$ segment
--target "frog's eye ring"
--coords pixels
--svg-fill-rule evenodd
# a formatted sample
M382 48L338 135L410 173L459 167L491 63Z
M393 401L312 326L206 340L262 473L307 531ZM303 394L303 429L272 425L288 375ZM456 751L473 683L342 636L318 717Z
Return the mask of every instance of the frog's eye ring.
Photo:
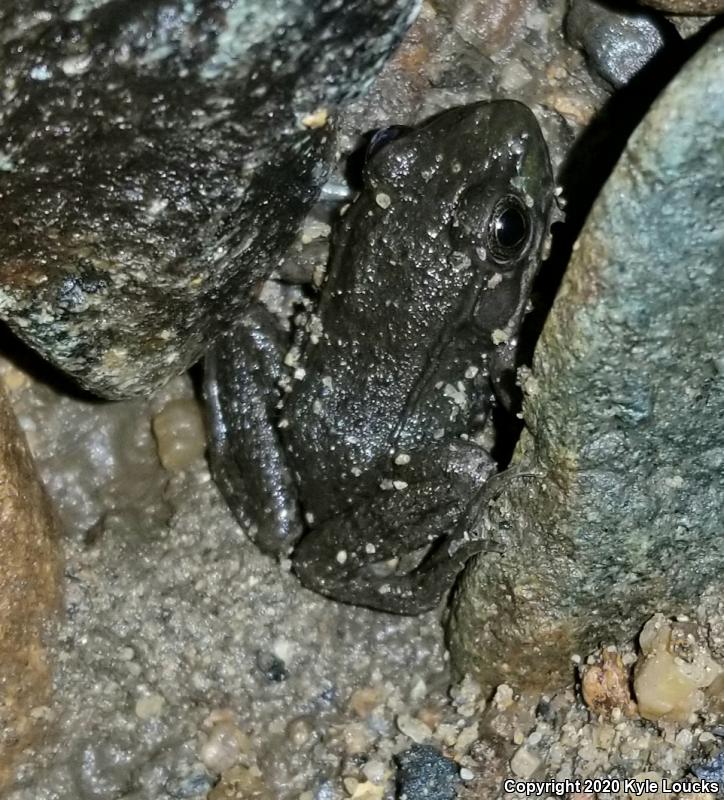
M412 128L400 125L395 125L376 130L372 135L365 151L365 163L369 162L372 157L391 142L401 137L410 132Z
M487 237L488 248L491 255L498 263L505 264L518 258L526 249L530 240L531 226L529 211L520 199L514 195L506 195L498 200L493 209L488 226Z

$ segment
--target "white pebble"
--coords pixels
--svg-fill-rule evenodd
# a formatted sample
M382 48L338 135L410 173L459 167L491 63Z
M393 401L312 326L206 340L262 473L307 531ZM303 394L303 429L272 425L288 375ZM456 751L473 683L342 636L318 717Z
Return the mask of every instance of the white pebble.
M239 762L244 735L233 723L226 721L214 725L209 734L207 740L202 746L200 753L201 760L210 771L219 774L228 770Z
M153 417L152 426L161 463L166 470L174 472L186 469L203 456L206 445L206 431L200 408L193 399L177 399L169 401L160 412Z
M521 746L515 753L511 759L510 764L512 772L518 777L525 779L529 779L533 775L540 765L540 757L530 752L525 746Z
M376 202L380 208L387 209L391 204L391 199L389 195L383 192L379 192L375 197Z
M414 742L418 744L426 742L430 737L432 733L431 729L424 723L420 720L414 718L409 715L404 714L397 717L397 726L400 731Z
M136 702L135 709L136 716L143 720L150 719L157 717L161 714L165 701L163 697L159 694L151 694L141 698Z

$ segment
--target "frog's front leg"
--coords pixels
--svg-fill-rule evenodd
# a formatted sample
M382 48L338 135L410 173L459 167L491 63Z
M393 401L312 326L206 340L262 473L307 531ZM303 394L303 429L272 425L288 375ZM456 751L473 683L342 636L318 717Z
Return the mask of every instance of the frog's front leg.
M272 314L259 303L250 308L243 319L220 339L207 356L205 363L204 389L210 432L210 463L213 476L234 514L258 546L268 554L279 556L288 554L304 530L299 515L296 487L288 469L275 422L286 342Z
M486 450L460 440L450 447L424 451L413 455L408 466L397 467L376 495L359 500L350 510L337 515L314 528L300 541L293 555L293 569L305 586L340 601L400 614L418 614L437 606L468 559L473 555L492 546L487 540L469 538L471 523L479 518L479 507L486 502L488 480L497 468ZM390 571L386 562L426 550L420 562L406 571Z

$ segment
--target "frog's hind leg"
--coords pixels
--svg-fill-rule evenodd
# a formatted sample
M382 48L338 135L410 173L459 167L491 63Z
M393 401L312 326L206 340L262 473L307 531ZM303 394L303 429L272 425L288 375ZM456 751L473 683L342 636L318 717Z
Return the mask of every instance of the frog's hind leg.
M372 545L362 530L355 530L356 524L364 524L356 513L352 518L333 518L313 535L302 539L293 556L293 568L303 584L311 589L340 601L398 614L413 615L435 608L450 588L466 561L474 554L489 547L488 543L481 541L463 543L450 536L438 537L419 565L406 573L374 574L384 557L393 558L382 546L375 556L380 560L375 564L370 564ZM339 547L331 553L329 549L330 540L335 541ZM459 525L459 521L451 521L452 526Z
M353 508L326 521L301 540L293 554L293 569L305 586L340 601L399 614L415 615L436 607L450 588L466 561L475 553L493 548L488 540L468 538L469 521L477 515L472 512L482 501L487 480L494 467L488 456L471 447L471 453L478 463L472 470L473 459L462 472L470 472L464 480L459 471L456 479L442 479L440 474L423 476L399 489L392 489L355 503ZM389 562L395 562L402 552L423 551L422 559L405 570L403 555L396 570Z
M260 548L271 555L287 555L303 532L299 514L295 484L288 469L276 426L276 408L280 398L279 384L287 342L274 317L262 304L255 304L233 328L223 335L207 356L204 369L204 391L210 432L209 459L213 476L235 516Z

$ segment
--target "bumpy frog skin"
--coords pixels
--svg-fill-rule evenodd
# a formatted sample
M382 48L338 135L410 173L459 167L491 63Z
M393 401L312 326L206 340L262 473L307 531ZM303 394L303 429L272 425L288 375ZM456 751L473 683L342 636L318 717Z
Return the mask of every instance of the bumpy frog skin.
M303 585L337 600L403 614L419 613L437 605L468 558L491 544L476 528L497 465L480 442L496 399L507 402L503 386L515 363L515 346L553 208L553 179L546 146L531 110L511 100L455 108L385 146L366 164L364 190L343 217L335 238L328 277L291 392L279 390L290 339L280 332L272 315L260 305L228 332L207 359L205 388L211 424L211 462L213 474L234 513L261 550L290 559Z

